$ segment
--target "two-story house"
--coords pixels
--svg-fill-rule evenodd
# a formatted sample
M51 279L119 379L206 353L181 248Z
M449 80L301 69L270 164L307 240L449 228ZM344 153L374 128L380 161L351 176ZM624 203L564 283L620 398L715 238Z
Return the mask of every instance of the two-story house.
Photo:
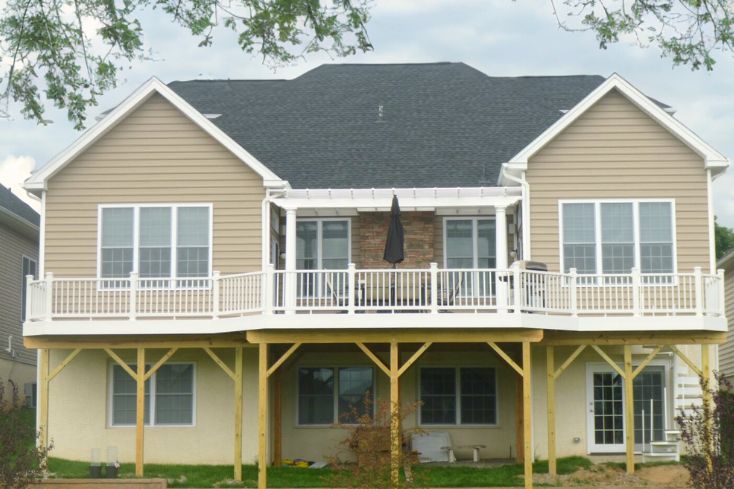
M728 160L673 117L671 108L648 97L619 76L491 77L462 63L380 65L324 65L292 80L218 80L144 84L25 183L43 201L41 279L29 281L25 343L40 350L40 424L44 439L54 439L54 456L88 461L92 450L113 447L143 475L144 462L234 464L234 478L241 478L241 463L259 462L259 488L267 486L267 466L288 457L321 460L336 452L350 414L380 402L420 405L402 424L448 435L458 458L471 457L475 445L483 458L522 457L529 488L533 458L547 458L554 473L556 456L625 453L629 472L636 456L674 445L674 414L702 397L689 384L692 377L709 375L727 327L723 305L723 274L715 270L711 181L728 167ZM394 267L382 259L393 196L401 205L405 260ZM396 475L401 447L400 422L391 425L391 452Z
M18 394L30 406L35 405L36 361L36 351L24 347L22 327L25 317L26 293L26 276L37 278L39 231L39 214L6 187L0 184L0 278L4 285L0 290L0 380L6 389L6 395L10 396L10 384L6 381L12 381L18 389Z

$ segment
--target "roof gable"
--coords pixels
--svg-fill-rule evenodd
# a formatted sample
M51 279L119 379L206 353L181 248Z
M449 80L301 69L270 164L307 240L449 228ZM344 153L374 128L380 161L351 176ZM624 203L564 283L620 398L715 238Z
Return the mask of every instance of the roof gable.
M112 129L127 116L157 93L178 109L188 118L225 147L254 171L262 177L266 186L282 187L287 184L213 123L157 78L151 78L137 89L121 103L107 114L100 122L93 126L74 142L41 168L32 174L25 182L25 188L33 193L47 189L47 181Z
M506 167L511 170L523 170L527 168L528 160L568 127L605 96L615 90L686 145L703 159L706 169L711 169L714 174L721 172L729 165L729 160L723 155L704 141L664 109L617 74L613 74L588 95L507 162Z

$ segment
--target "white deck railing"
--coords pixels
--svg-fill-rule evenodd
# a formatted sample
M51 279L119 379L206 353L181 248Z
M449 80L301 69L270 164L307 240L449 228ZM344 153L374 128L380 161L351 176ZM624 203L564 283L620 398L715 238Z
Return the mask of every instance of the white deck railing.
M69 319L222 318L258 314L413 312L435 314L455 312L484 313L527 313L574 316L704 316L719 317L724 315L724 288L723 271L704 275L698 267L693 273L661 274L641 274L635 271L628 274L586 275L525 270L515 267L506 270L484 269L440 269L433 263L429 269L380 269L358 270L351 264L347 270L306 270L290 272L270 269L260 272L224 275L215 272L212 277L165 279L139 278L134 274L126 278L58 278L50 274L38 281L28 277L26 315L28 321L44 321Z

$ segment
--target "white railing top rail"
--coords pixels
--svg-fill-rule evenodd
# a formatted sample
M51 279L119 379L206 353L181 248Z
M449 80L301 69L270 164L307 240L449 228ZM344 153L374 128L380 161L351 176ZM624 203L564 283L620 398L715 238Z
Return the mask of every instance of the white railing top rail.
M697 268L693 271L673 274L632 272L617 274L579 274L573 269L567 272L525 270L515 266L507 269L440 268L433 262L429 268L382 268L358 269L351 263L347 269L331 270L275 270L271 267L263 271L222 275L216 272L209 277L141 278L134 273L127 277L110 278L84 277L76 278L47 276L37 280L28 277L26 315L28 321L48 321L56 319L132 318L217 318L256 314L291 313L415 312L436 314L454 312L536 313L571 316L724 316L724 271L707 275Z

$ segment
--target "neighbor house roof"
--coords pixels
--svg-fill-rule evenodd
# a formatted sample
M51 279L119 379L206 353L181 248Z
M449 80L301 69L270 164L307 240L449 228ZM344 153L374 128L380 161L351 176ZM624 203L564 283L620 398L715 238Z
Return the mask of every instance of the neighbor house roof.
M13 214L17 217L26 221L33 225L38 226L40 222L40 218L39 214L17 196L8 188L0 184L0 207L4 212Z
M502 164L519 152L603 82L602 76L491 77L463 63L432 63L428 64L345 64L323 65L291 80L239 80L179 81L168 84L174 91L281 178L295 188L355 188L495 186Z

